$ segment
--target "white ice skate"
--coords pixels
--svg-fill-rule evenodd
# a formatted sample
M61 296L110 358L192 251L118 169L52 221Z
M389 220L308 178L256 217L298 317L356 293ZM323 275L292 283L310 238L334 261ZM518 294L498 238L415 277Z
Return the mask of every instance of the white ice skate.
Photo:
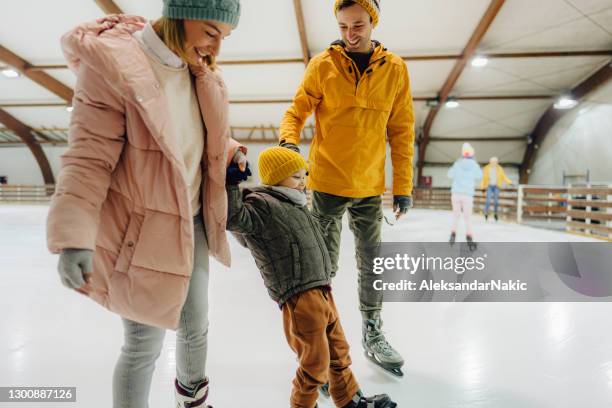
M208 395L208 377L202 382L200 383L192 393L190 393L181 387L175 378L175 392L176 408L213 408L205 403Z

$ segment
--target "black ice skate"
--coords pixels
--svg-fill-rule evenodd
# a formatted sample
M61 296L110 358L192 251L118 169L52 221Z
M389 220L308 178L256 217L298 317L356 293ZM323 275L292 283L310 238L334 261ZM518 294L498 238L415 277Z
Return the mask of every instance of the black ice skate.
M360 392L359 394L355 396L353 401L343 407L344 408L393 408L397 407L397 404L391 400L389 396L385 394L376 395L371 397L363 397Z
M499 218L498 219L498 214L496 213L494 213L494 218L496 222L497 222Z
M454 244L456 240L456 233L454 232L452 232L449 239L449 242L451 246L454 245Z
M378 312L363 313L365 314L362 329L362 345L364 349L366 357L370 360L395 376L402 377L403 373L401 369L404 364L404 361L400 354L389 344L381 330L382 322Z
M467 234L466 239L469 251L474 252L472 251L476 251L477 247L477 243L473 241L473 240L472 236L468 235Z

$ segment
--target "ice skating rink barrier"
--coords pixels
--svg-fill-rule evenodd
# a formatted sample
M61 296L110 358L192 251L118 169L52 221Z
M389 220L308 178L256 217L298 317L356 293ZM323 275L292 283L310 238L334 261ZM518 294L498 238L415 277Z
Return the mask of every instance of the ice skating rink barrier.
M499 200L499 216L506 220L537 227L560 230L564 230L568 232L608 240L612 240L612 182L564 186L547 186L519 185L517 189L510 188L501 190ZM415 208L443 210L451 210L451 195L450 188L433 187L429 188L416 188L414 192ZM482 213L484 209L486 190L477 190L474 199L474 213ZM385 196L387 205L392 205L392 194L388 191Z
M592 183L588 184L564 186L543 186L521 185L516 188L501 189L499 200L499 214L502 219L528 225L550 229L565 230L572 233L610 240L612 239L612 183ZM55 189L55 185L0 185L0 204L48 204ZM417 187L413 195L415 208L441 210L451 210L451 197L450 188L434 187L427 188ZM486 197L486 190L477 190L474 199L474 212L483 214ZM383 196L383 204L385 208L392 208L393 194L389 189ZM308 202L310 206L311 196L309 191Z
M612 183L605 184L589 184L585 186L569 186L568 191L567 204L568 208L566 222L566 229L571 232L581 233L586 235L612 239Z
M48 203L55 190L55 185L4 185L0 184L0 203L15 204L31 204Z

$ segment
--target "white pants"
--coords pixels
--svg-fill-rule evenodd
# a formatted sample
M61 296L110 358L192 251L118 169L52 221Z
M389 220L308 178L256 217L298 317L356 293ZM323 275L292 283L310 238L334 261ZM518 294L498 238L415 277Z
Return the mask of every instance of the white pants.
M466 235L472 236L472 232L471 219L473 207L473 197L468 195L460 194L452 194L451 199L452 205L453 217L452 232L456 232L460 217L462 211L466 227Z

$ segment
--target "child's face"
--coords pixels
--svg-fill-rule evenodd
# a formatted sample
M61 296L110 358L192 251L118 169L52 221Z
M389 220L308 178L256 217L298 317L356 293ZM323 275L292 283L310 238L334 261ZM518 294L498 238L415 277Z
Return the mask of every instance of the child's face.
M305 181L306 171L305 169L301 169L295 173L291 176L281 181L277 186L281 186L300 190L304 190L305 186Z

